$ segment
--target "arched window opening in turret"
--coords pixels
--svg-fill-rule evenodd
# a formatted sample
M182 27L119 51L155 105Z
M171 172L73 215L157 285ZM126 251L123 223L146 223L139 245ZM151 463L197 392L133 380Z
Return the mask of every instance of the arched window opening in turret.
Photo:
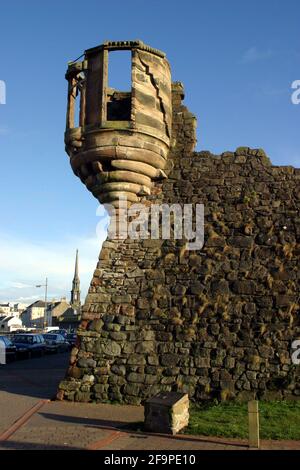
M131 51L123 50L121 51L110 51L108 57L108 76L107 99L107 121L127 121L131 120Z

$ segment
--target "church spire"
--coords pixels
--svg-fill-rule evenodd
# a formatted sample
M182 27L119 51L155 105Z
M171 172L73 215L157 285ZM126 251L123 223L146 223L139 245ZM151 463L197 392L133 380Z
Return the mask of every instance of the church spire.
M78 248L76 251L75 269L74 278L75 280L75 278L79 280L78 273Z
M76 251L75 269L74 276L72 284L71 296L71 300L70 302L72 307L75 308L80 308L81 304L80 299L80 281L78 271L78 248Z

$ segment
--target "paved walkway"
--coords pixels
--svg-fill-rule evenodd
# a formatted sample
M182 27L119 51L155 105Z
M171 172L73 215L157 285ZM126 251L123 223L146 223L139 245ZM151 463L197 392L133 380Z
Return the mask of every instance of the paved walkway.
M49 401L55 394L57 384L63 376L68 358L66 354L23 361L0 368L0 450L29 449L81 449L114 451L119 450L172 450L176 451L195 450L248 450L247 442L234 439L181 435L173 436L161 434L142 433L143 407L125 405L90 404ZM300 441L263 441L261 448L265 449L300 450Z
M51 402L44 400L37 400L34 407L30 407L17 421L12 418L10 425L0 437L0 450L31 449L60 449L119 450L174 450L178 451L193 450L248 450L247 441L198 436L180 435L175 436L160 434L145 433L141 432L143 417L143 407L110 405L104 404L89 404L58 402ZM262 441L262 449L300 450L300 441Z

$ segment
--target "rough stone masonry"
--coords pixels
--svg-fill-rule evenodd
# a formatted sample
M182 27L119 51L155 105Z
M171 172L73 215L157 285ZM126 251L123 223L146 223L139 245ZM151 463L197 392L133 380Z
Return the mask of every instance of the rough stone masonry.
M299 302L300 168L273 166L263 150L244 147L217 156L206 151L194 152L196 140L196 119L182 103L184 93L182 84L177 82L171 85L171 144L163 170L164 178L151 178L149 194L136 193L142 203L203 203L205 207L205 243L200 251L187 251L185 240L120 240L108 239L104 242L85 303L76 346L72 351L66 378L60 383L57 398L85 402L117 401L121 403L138 404L161 391L177 391L186 393L196 401L214 398L223 399L300 399L299 366L292 364L291 342L300 337ZM96 168L89 166L86 178ZM147 73L147 63L140 72ZM159 123L168 121L164 115ZM79 177L87 170L84 166ZM122 129L125 140L127 131Z

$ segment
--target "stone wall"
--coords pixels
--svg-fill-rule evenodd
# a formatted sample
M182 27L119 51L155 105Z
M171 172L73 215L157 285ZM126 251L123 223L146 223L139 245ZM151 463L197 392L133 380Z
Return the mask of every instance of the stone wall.
M162 182L156 182L152 194L144 199L143 203L203 203L205 207L205 243L200 251L188 251L184 240L108 240L104 242L86 301L77 346L72 351L66 378L59 386L58 399L81 401L114 401L137 404L160 391L185 391L195 400L236 398L244 400L254 397L262 399L300 397L299 367L291 364L291 342L300 337L299 304L300 169L273 166L263 151L243 148L217 156L205 151L194 153L196 119L182 104L183 91L180 84L173 84L173 147L168 158L167 179Z

